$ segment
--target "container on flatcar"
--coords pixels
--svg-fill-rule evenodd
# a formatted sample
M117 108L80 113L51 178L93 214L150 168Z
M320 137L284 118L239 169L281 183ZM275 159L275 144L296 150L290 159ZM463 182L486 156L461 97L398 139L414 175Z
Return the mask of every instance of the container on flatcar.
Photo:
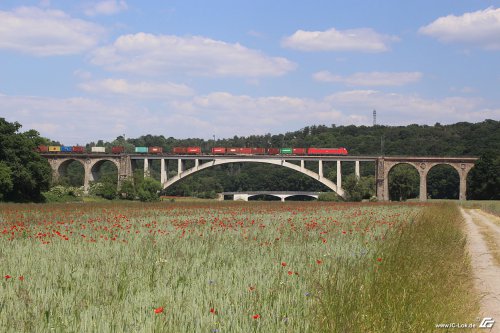
M60 152L61 150L61 146L48 146L48 151L51 152Z
M48 150L48 146L44 145L40 145L37 147L37 151L43 153L50 151Z
M188 154L197 154L197 155L201 154L201 147L187 147L186 152Z
M268 154L271 155L276 155L280 153L280 149L278 148L268 148L267 151Z
M292 154L292 148L280 148L280 154Z
M163 148L161 147L155 146L153 146L148 148L148 152L154 154L158 154L163 152Z
M213 147L211 150L212 154L217 155L222 155L226 153L226 148L222 147Z
M95 146L97 147L91 147L91 152L94 153L105 153L105 147L99 146Z
M309 156L310 155L347 155L347 150L344 148L308 148L307 152Z
M186 154L187 148L185 147L175 147L172 149L172 153L175 154Z
M85 148L82 146L72 146L72 152L75 153L83 153L85 152Z
M231 147L232 148L226 148L226 153L229 154L238 154L239 152L239 148L235 148Z
M113 154L119 154L124 153L125 149L124 146L113 146L111 150Z
M72 152L72 147L70 146L61 146L60 149L61 147L61 152L67 152L65 153Z
M306 148L293 148L292 150L292 154L295 155L306 155L307 153L307 152Z
M239 148L239 154L247 155L251 155L252 153L252 148Z
M251 148L251 152L252 154L261 155L266 153L265 148Z
M135 147L135 153L148 153L148 147Z

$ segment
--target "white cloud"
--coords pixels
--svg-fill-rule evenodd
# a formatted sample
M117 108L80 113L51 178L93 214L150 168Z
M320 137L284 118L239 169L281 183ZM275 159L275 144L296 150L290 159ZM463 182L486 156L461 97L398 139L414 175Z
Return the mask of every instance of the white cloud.
M100 94L104 93L105 94L109 93L144 98L165 98L173 96L186 96L193 95L194 91L186 85L167 82L168 83L144 82L135 82L131 83L124 79L106 79L102 80L81 83L79 87L85 91Z
M419 72L363 72L357 73L347 76L334 75L328 71L321 71L313 74L314 79L321 82L336 82L343 83L349 86L401 86L419 81L423 75Z
M378 33L370 28L351 29L342 31L332 28L325 31L310 31L298 30L292 35L285 38L282 42L282 46L305 51L348 51L371 52L381 52L388 51L390 43L400 39L396 37Z
M21 7L10 11L0 11L0 49L7 49L39 56L65 55L81 53L96 46L104 32L103 28L93 23L79 19L73 18L63 12L58 10L42 9L31 7Z
M489 107L485 101L481 99L475 98L451 97L442 99L426 99L416 95L412 95L388 93L372 90L352 90L333 94L325 98L326 101L340 110L352 114L365 114L370 112L374 109L377 110L377 118L383 120L378 123L391 125L417 123L419 124L450 123L465 121L477 122L486 119L499 119L500 115L500 108Z
M86 143L100 139L111 140L124 133L129 137L136 137L146 134L164 135L180 138L195 137L210 138L215 133L219 138L254 134L279 133L299 129L311 124L370 125L373 108L377 110L378 123L391 125L449 123L464 121L477 122L486 119L500 119L500 107L491 105L480 99L456 97L441 99L426 99L416 95L394 94L371 90L353 90L335 93L320 99L313 99L284 96L274 96L254 97L246 95L234 95L227 92L216 92L205 95L178 98L174 97L155 103L148 103L147 107L134 100L114 98L104 101L86 98L56 98L0 95L0 114L9 121L19 121L23 126L23 130L34 128L43 135L66 144Z
M500 49L500 8L495 9L490 7L484 10L464 14L460 16L451 15L439 18L430 24L419 29L420 33L434 37L441 41L450 43L455 42L466 43L478 45L487 49Z
M112 15L128 9L128 6L125 0L104 0L88 5L84 11L86 15L90 16L103 15Z
M295 69L296 65L287 59L280 57L269 57L258 51L247 48L237 43L232 44L199 36L182 37L170 35L156 35L143 33L120 36L113 44L97 49L93 54L91 62L112 71L128 72L138 74L163 75L169 72L184 71L191 75L256 77L267 76L279 76Z

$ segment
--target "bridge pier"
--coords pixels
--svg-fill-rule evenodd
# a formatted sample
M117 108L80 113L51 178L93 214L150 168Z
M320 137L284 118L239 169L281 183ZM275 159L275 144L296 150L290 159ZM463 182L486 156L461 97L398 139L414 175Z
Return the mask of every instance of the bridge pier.
M360 162L361 161L357 160L355 162L355 177L358 181L360 178Z
M336 174L337 182L336 180L337 188L340 189L342 188L342 179L341 166L341 162L339 159L337 162L337 170Z
M168 160L167 162L164 158L160 159L160 181L163 187L166 182L167 182L168 178Z

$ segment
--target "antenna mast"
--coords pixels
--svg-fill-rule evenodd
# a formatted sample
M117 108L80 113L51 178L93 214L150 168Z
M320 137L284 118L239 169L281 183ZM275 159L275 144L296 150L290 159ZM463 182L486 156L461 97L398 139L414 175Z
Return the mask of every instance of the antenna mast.
M376 110L373 110L373 126L376 126Z

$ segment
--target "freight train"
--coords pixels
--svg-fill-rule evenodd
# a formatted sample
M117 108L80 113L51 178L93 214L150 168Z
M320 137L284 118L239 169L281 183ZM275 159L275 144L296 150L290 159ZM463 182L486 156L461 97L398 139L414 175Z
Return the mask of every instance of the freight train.
M235 147L212 147L209 154L214 155L348 155L347 149L342 147L338 148L257 148ZM37 148L37 152L46 153L93 153L100 154L105 153L120 154L125 152L124 146L113 146L107 151L105 147L91 147L89 152L85 147L79 146L46 146L42 145ZM202 155L201 147L174 147L170 153L174 155ZM151 147L135 147L134 152L140 154L164 154L162 147L153 146Z

